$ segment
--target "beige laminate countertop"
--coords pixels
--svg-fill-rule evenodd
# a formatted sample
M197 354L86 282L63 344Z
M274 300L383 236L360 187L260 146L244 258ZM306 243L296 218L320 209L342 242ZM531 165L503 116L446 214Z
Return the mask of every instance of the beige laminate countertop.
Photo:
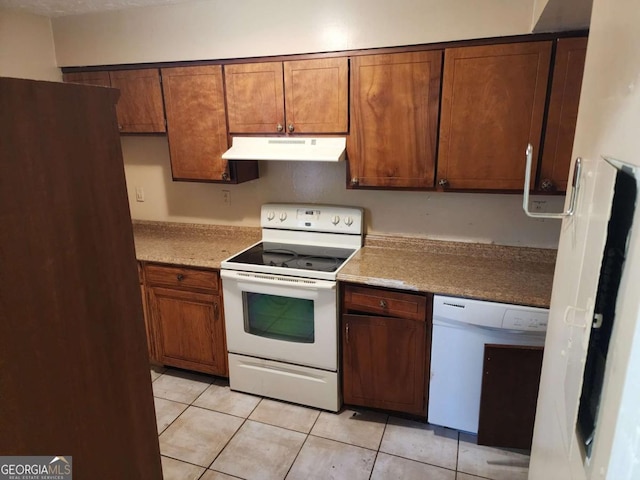
M411 290L500 302L549 308L556 255L556 250L428 240L424 239L375 236L367 236L364 246L338 274L338 280L399 289Z
M368 235L365 240L365 246L338 272L338 280L363 284L533 306L549 307L556 254L556 250L438 241L415 238L404 238ZM135 221L133 225L137 260L144 261L220 269L220 262L261 239L260 228Z
M142 221L134 221L133 226L136 254L137 260L188 266L215 268L219 270L221 262L236 253L259 241L261 237L261 228L208 225L156 222Z

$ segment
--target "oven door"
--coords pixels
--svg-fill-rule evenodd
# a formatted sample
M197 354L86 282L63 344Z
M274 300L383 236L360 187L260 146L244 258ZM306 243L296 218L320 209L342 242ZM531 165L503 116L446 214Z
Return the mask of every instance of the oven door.
M223 291L228 352L337 371L337 303L336 282L247 272L222 270Z

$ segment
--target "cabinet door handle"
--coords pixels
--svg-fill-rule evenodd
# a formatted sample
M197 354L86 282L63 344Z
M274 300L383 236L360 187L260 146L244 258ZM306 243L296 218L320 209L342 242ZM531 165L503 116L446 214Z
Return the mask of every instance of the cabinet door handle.
M182 274L177 274L176 278L178 281L182 281L184 279L184 275Z
M541 183L540 184L540 190L542 191L549 192L553 190L554 189L554 185L552 180L548 179L543 179Z
M219 307L217 303L214 303L213 305L214 313L214 317L215 319L219 319Z
M388 306L386 301L384 300L380 300L379 302L379 306L382 308L387 308L387 306Z
M294 132L294 126L291 122L288 126L288 130L290 133Z
M279 124L277 124L276 128L277 132L282 132L283 130L283 125Z
M348 345L349 341L349 325L347 322L346 326L345 330L346 330L346 342Z

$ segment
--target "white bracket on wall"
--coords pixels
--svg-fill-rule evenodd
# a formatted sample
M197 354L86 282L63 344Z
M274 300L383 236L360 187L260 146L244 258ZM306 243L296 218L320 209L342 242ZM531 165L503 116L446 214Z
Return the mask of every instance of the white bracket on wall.
M572 216L575 211L576 203L579 187L581 168L581 157L576 158L572 182L572 188L569 207L565 212L557 213L537 213L529 211L529 195L531 175L533 148L529 143L526 150L526 159L525 176L523 192L523 209L526 215L533 218L560 219Z

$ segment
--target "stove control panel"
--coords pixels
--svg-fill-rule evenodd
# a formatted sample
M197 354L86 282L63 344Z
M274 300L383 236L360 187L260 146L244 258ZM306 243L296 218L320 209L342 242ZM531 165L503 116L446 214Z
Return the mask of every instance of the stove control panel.
M356 207L349 207L329 205L301 204L264 204L261 210L261 227L266 228L335 233L344 233L360 235L363 233L363 209Z

